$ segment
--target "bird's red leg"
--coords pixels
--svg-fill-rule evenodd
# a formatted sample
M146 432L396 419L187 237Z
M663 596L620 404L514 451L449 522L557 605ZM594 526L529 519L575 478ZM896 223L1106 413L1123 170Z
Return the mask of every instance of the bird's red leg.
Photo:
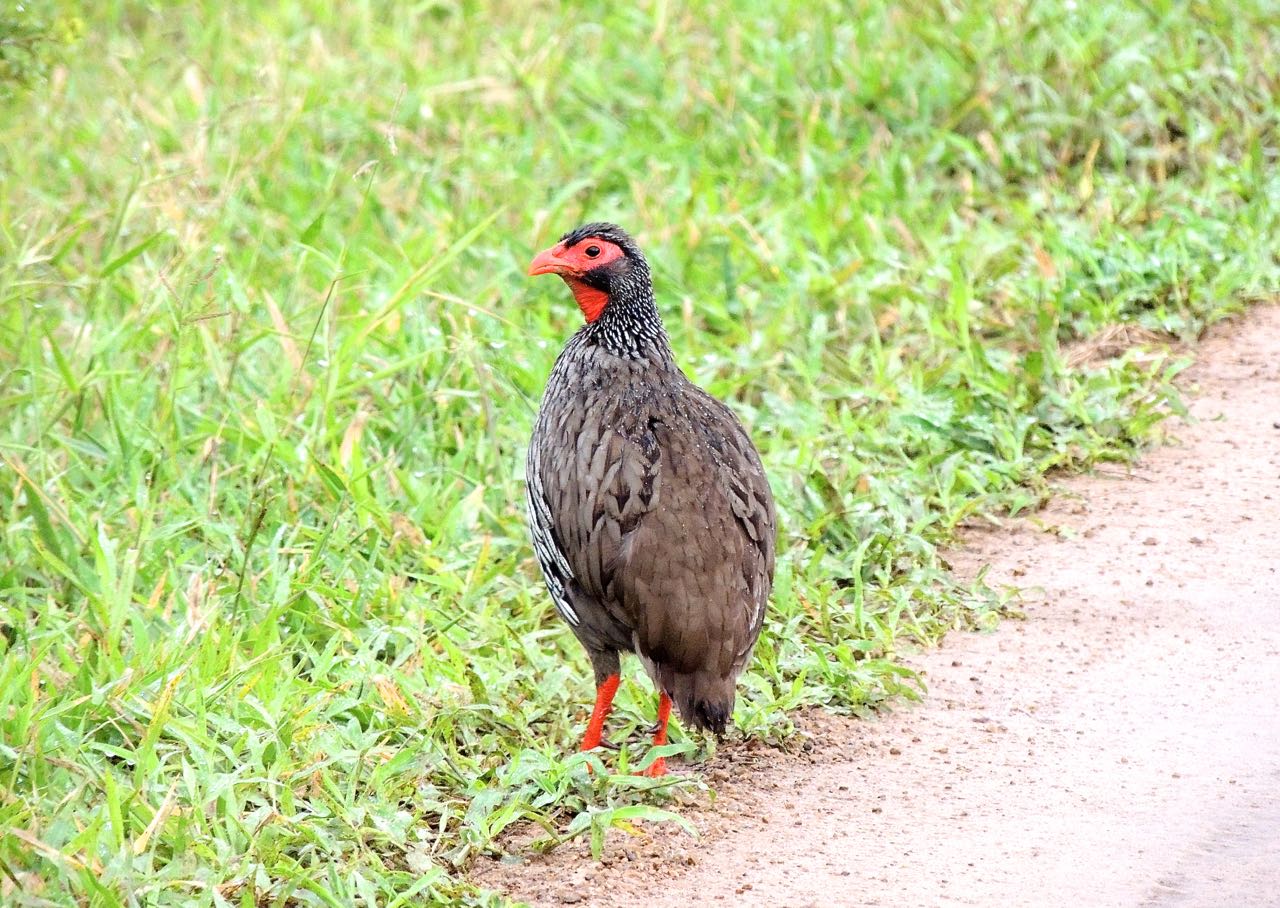
M667 728L672 707L672 701L665 691L660 693L657 715L657 726L653 741L654 746L660 746L668 743ZM667 772L665 758L659 757L643 772L645 776L656 778L665 776Z
M620 683L620 677L617 673L609 676L598 686L595 704L581 747L581 751L588 751L600 745L603 732L604 724L611 710L613 701Z

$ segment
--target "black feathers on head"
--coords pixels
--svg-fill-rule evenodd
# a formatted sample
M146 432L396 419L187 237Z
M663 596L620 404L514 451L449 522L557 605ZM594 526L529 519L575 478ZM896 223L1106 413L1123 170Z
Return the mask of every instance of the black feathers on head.
M616 244L631 260L645 261L643 254L634 240L623 228L609 222L593 222L578 227L562 236L560 242L567 247L572 246L590 237L594 237Z
M585 272L579 279L584 283L608 293L612 299L619 297L623 298L624 305L633 297L652 299L652 291L648 263L639 247L629 234L619 226L605 222L594 222L583 225L564 235L560 241L567 249L589 238L595 238L612 243L622 249L623 257Z

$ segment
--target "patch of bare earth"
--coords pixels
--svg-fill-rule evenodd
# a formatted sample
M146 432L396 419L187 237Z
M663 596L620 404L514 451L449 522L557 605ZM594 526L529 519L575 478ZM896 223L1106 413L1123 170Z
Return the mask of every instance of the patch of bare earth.
M928 680L928 698L866 722L811 713L800 720L808 739L796 754L728 746L705 771L720 797L690 815L702 835L696 840L667 825L609 837L603 862L592 861L584 841L543 856L529 855L518 837L506 844L524 863L481 859L471 878L536 905L1061 905L1120 906L1280 905L1280 307L1259 307L1207 339L1191 372L1194 423L1177 428L1178 441L1149 453L1132 471L1109 471L1065 481L1051 506L1031 518L971 532L950 559L965 576L989 564L991 582L1022 587L1027 620L1004 622L994 634L958 634L910 660Z

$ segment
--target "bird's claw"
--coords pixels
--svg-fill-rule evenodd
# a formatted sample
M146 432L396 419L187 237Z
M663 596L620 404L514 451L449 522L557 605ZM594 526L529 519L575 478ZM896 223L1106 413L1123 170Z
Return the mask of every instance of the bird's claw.
M601 749L616 753L621 749L620 745L612 742L606 739L601 738L599 741L590 746L584 746L581 748L582 752L589 752L596 749Z

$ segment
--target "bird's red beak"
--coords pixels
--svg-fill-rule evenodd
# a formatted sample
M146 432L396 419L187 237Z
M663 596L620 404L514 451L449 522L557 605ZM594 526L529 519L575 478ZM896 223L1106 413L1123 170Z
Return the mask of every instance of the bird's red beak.
M528 275L533 276L545 274L554 274L563 275L573 270L572 265L557 254L563 252L562 246L558 245L537 254L528 267Z

